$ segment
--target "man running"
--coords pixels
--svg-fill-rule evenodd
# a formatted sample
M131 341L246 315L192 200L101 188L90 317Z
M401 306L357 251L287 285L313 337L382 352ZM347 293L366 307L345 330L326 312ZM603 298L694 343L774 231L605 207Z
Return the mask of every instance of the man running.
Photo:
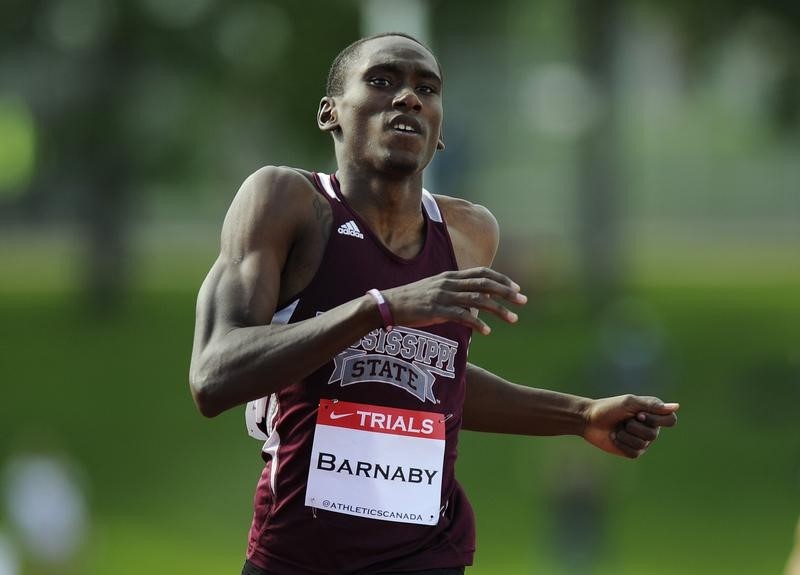
M454 474L459 429L530 435L576 434L609 453L634 458L645 452L663 427L675 424L677 405L631 395L595 400L513 384L466 361L472 332L491 333L478 310L514 324L518 317L509 307L527 302L516 282L490 268L498 245L499 225L486 208L452 197L431 194L422 188L422 172L442 144L442 72L434 55L416 40L401 34L384 34L356 41L335 58L317 115L319 129L332 135L338 169L331 175L284 167L263 167L244 181L224 221L220 254L199 292L190 384L198 409L208 417L245 403L249 433L264 440L265 466L257 489L244 573L277 575L366 573L461 573L472 561L475 543L473 512Z

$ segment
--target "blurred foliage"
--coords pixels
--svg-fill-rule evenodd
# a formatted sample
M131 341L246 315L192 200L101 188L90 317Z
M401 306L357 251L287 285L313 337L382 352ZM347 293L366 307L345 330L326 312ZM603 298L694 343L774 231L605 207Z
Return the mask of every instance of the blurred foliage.
M38 133L37 174L31 193L24 197L29 215L82 211L101 194L84 189L103 184L91 176L99 170L113 173L113 186L122 188L119 201L149 191L197 195L224 182L240 181L243 174L263 163L291 163L301 159L311 165L326 165L330 159L329 139L320 136L313 119L331 58L359 34L358 3L352 0L292 2L288 0L228 2L206 0L195 2L136 0L39 0L4 2L0 34L0 93L23 98L32 109ZM701 66L703 53L750 14L768 15L772 24L764 30L775 51L789 58L774 106L783 126L797 118L798 30L800 19L796 5L778 0L702 3L633 0L573 6L575 15L611 12L617 6L648 7L672 19L685 39L686 61ZM434 32L441 41L455 35L500 36L520 9L512 0L497 3L478 20L464 16L484 5L440 1L431 3ZM542 1L539 15L545 22L552 12L573 17ZM588 21L600 25L596 15Z
M671 18L683 37L687 62L695 64L694 74L703 74L704 53L748 18L755 18L757 28L756 33L777 59L782 62L779 79L775 84L770 109L775 129L782 134L795 133L800 127L800 4L781 0L770 0L764 1L744 0L705 2L698 3L687 0L657 3L664 9L664 14ZM652 3L645 0L634 0L642 4Z
M36 179L26 201L29 215L91 212L90 204L104 194L117 194L121 203L152 189L194 194L231 176L241 180L243 173L266 161L260 155L269 150L271 162L289 161L301 148L309 158L327 157L328 141L318 135L313 119L318 99L323 93L328 64L337 51L357 35L357 5L352 2L214 2L181 3L137 1L56 0L50 1L4 3L2 23L0 91L24 98L32 108L39 139ZM332 28L324 18L307 17L309 11L337 9L340 23ZM96 172L108 172L111 183L103 192L91 190L104 182ZM238 164L235 156L252 143L250 157ZM234 174L226 172L233 163Z
M707 47L737 24L745 17L755 12L766 14L792 28L795 33L800 29L800 8L797 3L780 0L717 0L699 3L688 0L676 0L668 2L647 0L633 0L634 3L655 5L661 8L678 23L679 28L690 41L688 45L693 49Z
M4 194L21 194L32 175L34 166L35 144L35 131L30 113L21 100L12 100L4 101L0 100L0 133L4 135L0 139L0 196Z

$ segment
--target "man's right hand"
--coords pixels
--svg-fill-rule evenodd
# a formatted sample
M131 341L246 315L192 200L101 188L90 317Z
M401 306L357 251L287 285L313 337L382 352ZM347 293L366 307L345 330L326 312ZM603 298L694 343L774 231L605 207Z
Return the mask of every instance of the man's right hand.
M527 297L520 292L520 286L504 275L488 267L478 267L463 270L446 272L409 284L382 291L389 305L396 324L411 327L420 327L452 321L464 325L485 335L490 334L491 328L472 311L481 310L492 314L509 323L516 323L518 316L507 308L503 303L523 304L527 302Z

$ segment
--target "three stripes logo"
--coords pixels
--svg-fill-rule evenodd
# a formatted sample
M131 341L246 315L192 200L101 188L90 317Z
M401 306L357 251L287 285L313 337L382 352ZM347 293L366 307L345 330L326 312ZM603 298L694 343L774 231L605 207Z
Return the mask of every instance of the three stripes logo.
M353 220L351 220L340 226L337 230L339 234L347 235L361 239L364 239L364 236L359 229Z

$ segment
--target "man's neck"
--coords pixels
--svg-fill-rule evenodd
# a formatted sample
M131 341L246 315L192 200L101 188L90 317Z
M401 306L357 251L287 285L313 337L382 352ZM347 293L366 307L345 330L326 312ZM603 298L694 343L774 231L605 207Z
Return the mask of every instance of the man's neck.
M340 165L336 175L343 196L347 199L348 203L370 227L387 247L399 255L408 250L413 251L423 239L423 219L421 206L422 184L422 173L403 178L397 178L377 173L366 173L362 170L354 170L345 165Z

